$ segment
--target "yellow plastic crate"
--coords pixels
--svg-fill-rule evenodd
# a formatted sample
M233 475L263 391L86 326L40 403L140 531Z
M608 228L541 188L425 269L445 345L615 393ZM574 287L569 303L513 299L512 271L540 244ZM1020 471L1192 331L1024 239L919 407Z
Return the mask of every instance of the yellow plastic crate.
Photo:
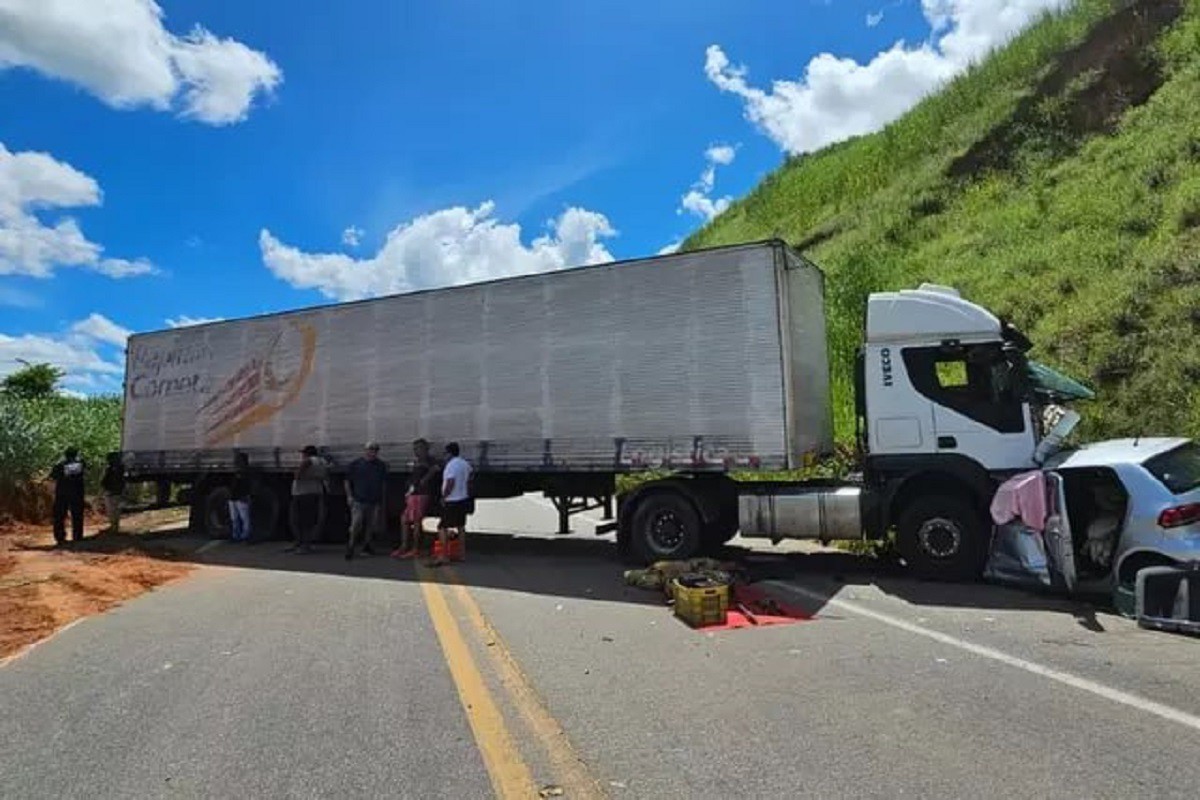
M730 588L728 584L712 586L692 587L685 585L689 577L685 575L671 581L671 588L674 601L674 614L694 628L724 624L729 606Z

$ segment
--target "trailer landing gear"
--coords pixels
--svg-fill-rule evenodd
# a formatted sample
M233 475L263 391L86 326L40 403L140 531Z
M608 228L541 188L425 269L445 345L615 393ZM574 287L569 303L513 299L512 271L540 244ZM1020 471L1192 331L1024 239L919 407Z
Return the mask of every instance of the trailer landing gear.
M548 495L558 514L558 535L567 535L571 533L570 524L570 515L601 509L603 514L602 519L607 522L613 520L613 499L611 495L595 498ZM611 529L607 526L597 526L597 536ZM607 529L602 532L601 527Z

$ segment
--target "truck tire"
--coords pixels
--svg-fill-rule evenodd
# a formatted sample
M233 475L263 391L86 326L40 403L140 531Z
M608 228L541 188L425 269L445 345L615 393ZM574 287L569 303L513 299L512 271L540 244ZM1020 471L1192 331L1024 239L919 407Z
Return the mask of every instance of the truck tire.
M633 515L630 545L637 560L646 563L663 560L682 560L695 556L703 544L701 520L693 505L682 495L672 492L655 492L645 497L638 505Z
M230 498L230 492L227 486L212 486L206 494L203 501L201 521L203 525L203 533L213 539L228 539L231 535L232 528L228 505Z
M251 541L259 542L279 538L279 528L283 502L278 494L270 486L264 486L253 492L251 499Z
M977 579L982 571L986 555L985 528L977 511L969 502L950 496L926 496L916 498L900 513L897 523L897 546L908 567L920 577L933 580L960 581Z

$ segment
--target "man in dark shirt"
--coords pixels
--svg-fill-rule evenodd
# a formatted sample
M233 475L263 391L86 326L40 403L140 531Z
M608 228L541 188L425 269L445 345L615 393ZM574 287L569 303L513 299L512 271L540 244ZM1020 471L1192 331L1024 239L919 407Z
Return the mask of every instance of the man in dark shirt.
M372 441L366 445L364 456L354 461L348 466L345 479L345 489L351 517L349 537L345 556L346 560L352 559L360 536L364 539L363 554L374 555L372 544L376 529L381 526L386 497L387 464L378 458L379 446Z
M72 530L72 541L77 542L83 540L83 520L85 489L85 465L75 447L68 447L64 453L64 459L55 464L50 475L55 484L55 491L53 511L53 522L54 538L59 546L64 545L66 541L65 520L68 512L71 516Z
M422 438L413 443L414 457L411 473L406 492L406 500L402 523L402 540L399 549L392 554L398 558L407 558L416 556L419 549L424 517L428 515L431 503L439 485L439 475L438 464L431 454L428 442Z
M120 507L126 487L126 476L120 453L109 453L107 457L107 464L101 480L101 486L104 492L104 499L105 509L109 522L109 533L118 535L120 520Z

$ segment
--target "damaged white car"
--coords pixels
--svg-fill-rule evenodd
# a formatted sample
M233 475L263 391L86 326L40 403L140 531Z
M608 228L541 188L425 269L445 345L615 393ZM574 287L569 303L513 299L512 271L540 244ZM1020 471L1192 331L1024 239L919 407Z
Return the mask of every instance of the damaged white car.
M1086 594L1111 593L1120 611L1131 615L1135 580L1140 569L1156 566L1185 566L1200 563L1200 444L1180 438L1147 438L1108 441L1061 452L1046 459L1041 470L1020 475L1003 484L991 507L996 526L984 577L1000 582L1050 587Z

